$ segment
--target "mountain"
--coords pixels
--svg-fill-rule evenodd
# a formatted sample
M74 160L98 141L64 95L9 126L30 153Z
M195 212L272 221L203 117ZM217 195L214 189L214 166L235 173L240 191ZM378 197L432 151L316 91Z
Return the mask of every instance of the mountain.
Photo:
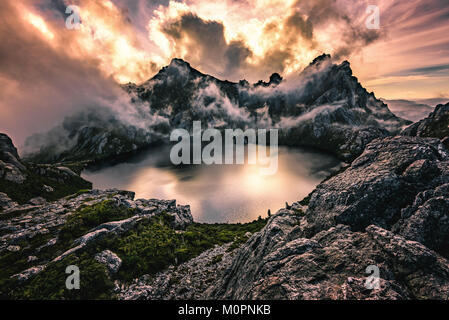
M55 200L59 198L76 192L81 189L90 189L93 184L83 179L69 168L58 165L47 165L31 163L20 159L16 149L11 140L6 134L0 133L0 209L12 206L16 201L22 204L29 201L34 202L41 202L47 200Z
M82 190L54 201L35 198L28 201L17 199L22 195L29 197L30 184L36 185L32 192L55 195L68 192L67 187L75 188L80 178L68 168L57 165L35 165L19 158L11 139L2 133L0 137L0 177L4 182L0 189L0 229L0 299L309 299L449 299L449 152L440 139L403 135L379 137L369 142L360 155L338 172L324 180L308 197L285 207L272 216L245 224L200 224L193 221L189 206L176 205L176 200L134 199L134 193L121 190ZM442 130L448 126L447 106L438 106L429 117L405 130L415 135L426 134L446 135ZM79 266L85 283L80 290L65 290L66 267L73 264ZM368 270L379 270L378 287L367 287Z
M334 64L328 54L318 57L295 78L285 80L278 74L273 74L268 82L260 81L251 85L244 79L237 83L221 80L200 72L181 59L173 59L169 65L161 69L154 77L139 85L130 83L121 87L128 93L133 112L126 110L121 114L93 108L65 119L61 127L52 131L49 135L62 137L53 143L46 134L32 137L27 141L27 146L35 150L27 156L35 161L46 162L112 159L158 143L169 143L169 133L176 128L191 129L193 121L200 120L204 127L225 128L275 128L279 129L279 143L285 145L314 147L334 154L345 160L352 160L362 152L364 146L374 138L398 133L409 122L395 116L382 101L366 91L352 74L349 62ZM133 121L128 118L124 113L132 113ZM66 148L61 150L61 140Z

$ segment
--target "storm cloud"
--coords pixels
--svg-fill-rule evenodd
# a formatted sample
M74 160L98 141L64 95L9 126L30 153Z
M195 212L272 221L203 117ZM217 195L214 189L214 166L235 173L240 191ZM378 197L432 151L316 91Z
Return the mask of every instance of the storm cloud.
M449 64L449 5L447 1L435 0L376 0L381 12L381 27L378 31L365 28L366 8L372 2L367 0L286 0L225 1L193 0L180 1L166 0L143 1L125 0L2 0L0 6L0 131L8 133L20 147L29 135L47 130L62 123L64 117L89 108L106 108L132 122L142 113L130 108L119 84L130 82L141 83L150 78L175 57L189 61L194 68L217 77L235 81L245 78L251 82L266 79L274 72L280 73L289 85L292 79L317 56L329 52L335 60L350 59L354 72L365 86L388 99L426 99L449 96L447 68ZM69 4L79 6L82 24L79 30L65 29L66 8ZM135 115L126 118L125 113Z

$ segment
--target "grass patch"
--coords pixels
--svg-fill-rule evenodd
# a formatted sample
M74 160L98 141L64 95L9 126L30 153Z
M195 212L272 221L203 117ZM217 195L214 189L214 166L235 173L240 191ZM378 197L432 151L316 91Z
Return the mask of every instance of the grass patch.
M48 265L46 269L34 277L23 286L17 286L9 292L10 297L14 299L41 300L58 300L113 299L112 289L114 285L111 279L107 276L107 272L105 266L99 263L86 253L82 253L79 257L75 255L71 255L61 261ZM80 271L80 290L75 289L71 290L67 289L65 284L67 277L71 274L66 274L65 271L68 265L74 265L78 267ZM10 286L15 285L12 282Z
M94 251L98 252L107 248L116 253L122 260L122 265L117 275L119 279L129 281L144 274L154 274L165 269L170 265L180 264L193 258L216 245L232 242L231 251L247 241L246 232L253 233L259 231L266 223L265 219L256 220L250 223L240 224L205 224L195 223L187 227L186 232L178 233L170 227L174 218L167 214L163 213L157 216L147 219L139 224L135 229L119 237L107 237L99 241Z
M105 200L91 206L81 208L75 213L69 217L59 233L59 240L65 243L69 243L79 237L85 234L93 228L103 223L126 219L136 214L135 209L129 208L123 205L118 206L114 200Z
M207 224L195 223L188 226L184 232L178 232L171 227L174 217L164 212L156 216L143 220L131 230L119 236L111 234L99 239L82 250L55 263L51 262L44 271L22 284L14 279L9 279L11 275L22 271L32 266L27 260L28 255L32 255L35 249L48 241L55 233L43 235L39 238L33 239L33 243L21 243L24 247L20 252L4 254L0 259L0 299L113 299L113 280L118 279L128 282L145 274L153 275L172 265L178 265L197 256L216 245L231 243L230 250L237 248L247 240L246 232L253 233L259 231L266 223L267 219L260 219L244 224ZM80 209L70 217L60 231L57 244L45 248L38 253L39 261L34 264L40 264L44 261L49 261L72 246L73 240L85 234L91 229L102 223L125 219L135 214L134 210L123 206L118 206L113 200L106 200L100 203ZM106 249L115 252L122 260L122 264L117 274L110 276L104 266L94 260L95 254ZM65 286L66 275L65 268L69 265L79 266L81 274L81 290L67 290ZM219 255L212 262L217 263L223 258Z

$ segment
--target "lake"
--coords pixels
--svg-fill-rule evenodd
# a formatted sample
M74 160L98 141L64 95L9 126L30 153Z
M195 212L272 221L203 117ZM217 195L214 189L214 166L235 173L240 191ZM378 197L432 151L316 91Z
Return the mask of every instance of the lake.
M123 163L94 170L86 170L82 173L82 177L92 182L94 188L100 189L115 188L136 192L136 198L176 199L178 204L189 204L195 221L209 223L224 223L249 222L261 216L266 217L269 208L273 214L279 209L285 206L285 202L291 203L303 199L325 178L332 172L340 168L340 161L330 155L307 149L279 147L278 152L278 171L272 175L265 175L260 172L261 164L248 164L218 165L189 165L175 166L170 163L170 147L158 147L129 159Z

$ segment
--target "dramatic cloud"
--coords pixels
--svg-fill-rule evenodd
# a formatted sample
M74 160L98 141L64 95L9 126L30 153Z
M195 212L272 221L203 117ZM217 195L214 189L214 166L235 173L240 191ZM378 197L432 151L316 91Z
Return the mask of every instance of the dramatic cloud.
M337 61L347 57L380 38L381 30L367 29L364 25L365 13L359 9L355 18L351 19L349 13L356 8L366 9L366 6L347 6L344 1L326 0L305 0L296 2L258 1L251 3L228 1L216 5L216 11L211 10L211 4L204 1L195 1L184 4L171 0L166 8L162 6L156 11L156 15L149 23L149 36L154 42L162 45L168 57L176 56L186 59L203 70L235 81L243 77L254 81L274 72L278 72L287 75L301 70L315 57L324 52L332 54Z
M29 134L45 130L61 122L64 116L86 108L104 107L130 111L117 84L129 82L140 83L148 79L175 57L183 58L203 72L234 81L244 78L252 82L269 77L275 71L287 79L292 78L318 55L325 52L332 54L335 60L350 59L355 74L363 84L380 96L390 99L445 98L449 96L449 77L446 69L449 64L449 3L444 0L377 0L381 15L381 25L379 30L366 29L365 22L368 15L365 8L373 2L366 0L226 0L222 1L196 0L175 1L171 0L21 0L1 0L0 5L0 130L9 134L20 145ZM65 26L67 5L78 5L82 24L78 30L68 30Z

